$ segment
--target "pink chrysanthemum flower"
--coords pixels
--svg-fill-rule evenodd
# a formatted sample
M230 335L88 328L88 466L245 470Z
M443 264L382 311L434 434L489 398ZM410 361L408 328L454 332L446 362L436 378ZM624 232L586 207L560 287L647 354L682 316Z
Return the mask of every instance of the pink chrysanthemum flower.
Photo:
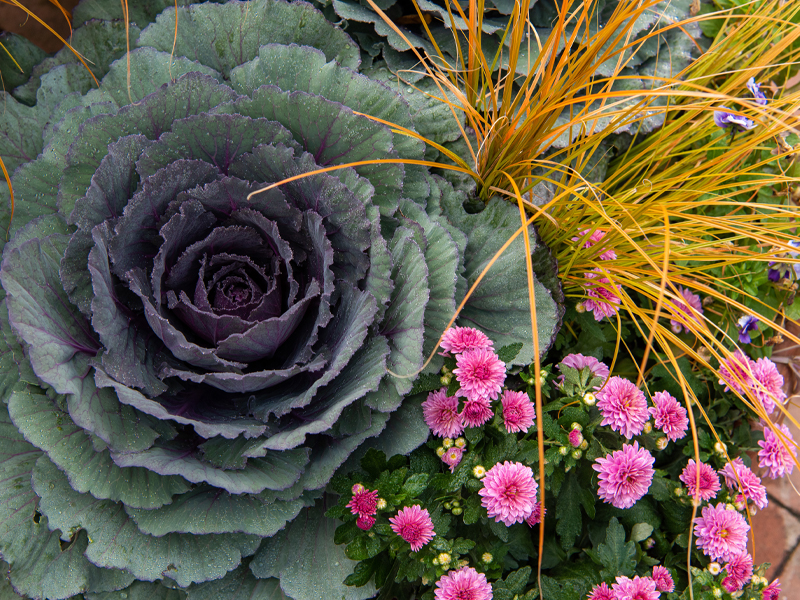
M605 364L594 357L590 356L585 356L579 353L574 353L566 356L564 358L558 366L561 371L561 366L570 367L579 370L588 367L591 371L593 376L602 378L605 382L609 375L609 369ZM563 382L565 375L561 375L558 382ZM594 388L599 390L599 387Z
M456 446L453 446L446 451L442 457L442 461L446 463L449 467L452 474L462 458L463 453L463 449Z
M541 515L542 517L541 508L538 498L534 503L533 511L530 516L525 519L525 523L526 522L530 528L541 522ZM545 513L546 515L546 508Z
M584 286L584 290L588 298L583 301L583 307L588 311L592 312L596 321L600 321L605 317L610 317L614 315L618 312L618 306L621 301L619 296L616 292L616 288L607 277L601 275L599 268L592 271L584 273L584 277L595 281Z
M744 387L751 387L753 379L752 372L753 361L740 350L737 350L731 357L723 360L720 365L719 370L720 379L719 383L726 386L725 391L732 389L740 394L743 393Z
M494 400L498 397L506 376L506 365L489 349L475 349L466 351L456 357L457 367L453 370L464 394L468 399L487 398Z
M767 474L770 478L777 479L793 471L794 465L792 457L797 455L797 449L794 445L791 433L787 426L782 424L776 424L775 428L779 430L783 435L785 443L768 427L764 429L764 440L757 443L763 448L758 452L759 464L759 468L768 468Z
M658 590L662 592L673 592L675 587L674 581L669 570L662 566L654 566L652 573L652 578L655 583Z
M778 600L781 592L781 589L779 579L775 579L772 583L762 590L762 600Z
M505 461L503 464L497 463L488 471L482 481L484 487L477 492L482 498L481 503L487 510L489 517L508 526L516 523L520 523L531 515L536 504L538 484L534 481L532 470L521 463Z
M586 600L616 600L616 596L614 592L609 588L605 582L603 582L593 588Z
M575 428L570 431L568 435L569 444L575 448L580 446L584 439L583 435L579 429Z
M596 229L587 239L584 243L582 248L586 249L590 248L599 242L605 237L606 233ZM613 249L607 249L603 247L603 252L599 255L599 259L603 261L613 260L618 256ZM581 237L573 237L571 241L578 241L589 233L588 229L580 232Z
M434 592L435 600L491 600L493 596L493 591L484 574L477 571L471 567L464 567L455 571L450 571L441 577L436 584L437 588Z
M637 441L632 445L625 444L621 450L612 453L606 457L597 459L591 467L599 473L599 482L598 497L618 508L624 509L632 506L647 493L653 478L654 472L653 466L655 459L645 448L639 448Z
M412 551L416 552L433 539L434 535L433 523L427 510L420 507L420 505L414 505L399 510L395 517L389 519L392 530L410 544Z
M753 379L751 386L754 394L761 403L768 415L775 409L775 402L784 402L786 395L783 390L784 378L779 372L774 362L767 358L759 358L752 366L752 373Z
M721 484L718 476L715 470L708 464L701 462L699 464L695 463L694 459L690 459L679 478L687 487L690 495L693 499L698 497L703 501L707 501L715 497L717 493L721 488ZM697 475L699 469L699 488L697 485Z
M641 433L649 416L647 404L644 394L631 381L615 375L606 384L604 388L597 393L597 406L603 417L601 425L610 425L612 429L619 432L628 439Z
M665 434L669 440L674 441L683 438L688 430L688 415L686 409L671 395L668 392L663 391L654 393L652 398L654 406L649 408L649 412L654 417L655 426Z
M642 577L636 576L632 579L624 576L618 576L615 583L611 586L615 596L615 600L658 600L660 595L656 588L656 584L654 580L648 577Z
M727 509L724 503L719 503L715 506L707 505L702 508L702 516L695 519L694 533L697 538L697 546L708 556L713 560L730 561L737 555L746 552L747 534L750 528L744 517L737 511Z
M446 387L428 394L427 400L422 403L423 415L427 425L436 436L454 438L461 434L464 428L461 416L458 411L459 402L457 397L447 396Z
M730 594L740 590L752 579L753 571L753 558L747 553L742 553L734 557L723 569L728 573L721 584Z
M375 517L368 515L362 515L357 518L356 523L357 527L367 532L373 526L375 522Z
M493 342L482 332L476 329L468 327L456 327L447 329L444 334L440 345L444 353L459 354L472 349L487 349L493 347Z
M509 433L513 433L521 431L527 433L534 421L535 417L535 408L526 392L506 390L501 397L503 422L506 429Z
M466 427L479 427L491 419L494 414L491 408L491 404L488 398L478 398L474 399L468 399L465 403L461 414L462 424Z
M761 484L761 479L756 475L745 465L741 458L738 457L731 462L727 464L718 472L724 477L726 485L732 492L741 491L746 500L752 501L758 509L764 509L768 505L767 494L765 486Z
M703 308L700 296L694 293L687 288L679 287L679 291L685 302L686 303L676 300L674 301L676 312L686 321L692 320L698 323L701 323L699 315L703 314ZM688 334L691 330L682 320L672 319L670 323L673 333L680 333L684 331Z
M353 497L346 507L350 508L352 514L362 516L367 516L376 514L377 510L378 490L368 491L362 484L357 484L353 488Z

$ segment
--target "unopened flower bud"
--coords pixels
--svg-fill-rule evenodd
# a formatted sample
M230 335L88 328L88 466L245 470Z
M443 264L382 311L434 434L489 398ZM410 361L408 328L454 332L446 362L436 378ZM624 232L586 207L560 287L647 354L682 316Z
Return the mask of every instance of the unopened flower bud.
M725 505L726 510L735 511L736 509L737 508L733 505L735 504L727 503Z
M578 303L575 307L576 312L580 314L586 312L586 309L583 303Z
M748 510L751 516L755 516L757 513L758 508L754 505L751 505Z
M746 504L742 502L737 500L735 503L736 510L738 511L742 511L746 508Z
M581 443L579 447L583 450L585 451L587 448L588 450L589 444L588 442L585 438Z
M721 571L721 567L719 563L715 562L710 562L707 568L709 572L710 573L715 576L719 574Z
M659 438L656 443L656 445L658 450L665 450L668 445L669 439L666 437L662 437L664 438Z
M457 508L458 507L462 506L461 505L460 501L456 500L455 500L453 501L452 502L452 506Z
M485 564L487 564L491 563L493 559L493 555L487 552L482 554L481 559Z
M486 471L484 467L480 465L476 465L473 469L473 474L476 478L481 479L486 475Z
M466 447L467 443L466 439L462 437L457 437L454 442L455 446L462 449Z
M462 514L464 509L456 507L458 508L453 508L451 512L452 512L453 515L458 516Z
M727 447L725 443L719 441L715 443L714 448L715 452L721 456L725 456L727 452Z
M596 398L594 394L590 392L587 392L583 397L582 399L584 403L588 406L594 406L596 403Z
M435 565L439 565L439 561L438 558L434 558L433 560L432 558L432 564Z
M452 508L453 507L451 502L446 502L443 504L443 508L446 510L451 510Z
M437 559L438 559L440 565L445 565L449 564L451 560L451 556L449 553L443 552L438 555Z
M742 597L742 596L744 592L743 590L739 590L732 593L731 592L731 597L735 600L737 600Z
M366 489L361 483L357 483L353 485L352 490L351 490L353 494L357 494L365 491Z
M699 358L706 362L710 361L712 355L711 350L702 345L697 351Z
M715 598L722 598L723 594L722 589L718 587L714 587L713 589L712 587L712 593Z
M679 497L683 496L684 492L684 490L680 487L676 487L673 492L676 497Z
M428 585L430 581L426 576L423 576L421 579L422 584L424 585Z
M452 381L452 374L448 373L440 377L440 383L444 386L449 386Z
M467 559L463 559L458 562L458 567L461 568L465 567L469 565L469 561Z
M376 505L377 510L382 510L386 508L387 504L386 500L382 498L378 498Z
M571 455L575 460L579 460L582 456L582 452L580 449L576 449L572 451Z
M569 448L565 446L563 446L559 448L559 452L562 456L566 456L569 452Z
M648 550L653 548L655 545L655 541L651 538L647 538L643 543L644 547Z
M648 434L652 432L653 428L652 424L649 420L648 422L646 422L644 426L643 431L644 434Z
M445 454L446 450L443 446L441 446L436 449L436 454L440 457L441 457Z
M570 427L571 430L575 430L582 431L582 429L583 429L581 424L577 422L573 422Z
M445 449L450 449L453 445L453 440L450 438L444 438L442 444Z
M582 433L579 429L573 429L568 433L568 438L570 443L574 448L578 448L584 440Z

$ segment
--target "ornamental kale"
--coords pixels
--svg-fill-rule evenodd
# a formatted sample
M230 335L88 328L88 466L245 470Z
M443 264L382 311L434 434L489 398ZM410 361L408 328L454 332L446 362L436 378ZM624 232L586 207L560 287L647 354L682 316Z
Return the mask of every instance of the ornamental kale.
M458 139L458 125L445 123L423 97L410 102L359 72L359 47L307 3L263 0L180 7L175 56L171 57L176 11L169 7L150 23L160 2L143 3L133 20L128 89L123 26L117 21L89 21L74 34L87 42L99 88L66 51L45 60L12 95L5 94L0 122L0 154L12 167L16 209L3 255L0 354L0 549L15 592L36 598L92 597L119 590L158 599L181 587L191 599L229 597L232 589L246 589L295 598L320 598L320 589L355 600L371 596L375 589L349 590L340 585L353 564L334 543L335 522L322 516L330 500L324 490L338 468L374 447L391 454L407 454L428 438L418 395L411 395L413 379L389 376L419 371L467 289L519 224L517 210L497 200L475 215L462 210L465 195L422 166L401 162L436 157L419 140L398 134L364 114L403 126L439 143ZM497 263L461 313L461 322L478 325L500 343L522 345L518 364L533 359L522 237ZM556 280L546 248L538 248L537 267L552 289L535 284L541 348L550 346L561 318ZM305 176L316 169L384 158L398 163L368 164ZM113 16L117 2L90 1L96 14ZM262 193L261 188L292 176L301 178Z

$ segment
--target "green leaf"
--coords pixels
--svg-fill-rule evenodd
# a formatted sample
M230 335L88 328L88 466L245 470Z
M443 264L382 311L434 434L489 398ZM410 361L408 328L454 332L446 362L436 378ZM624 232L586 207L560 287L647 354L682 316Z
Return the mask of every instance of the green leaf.
M642 523L638 523L634 525L631 531L631 540L635 542L640 542L648 538L653 532L653 526L648 523L644 522Z
M3 159L7 172L12 173L21 164L34 160L41 151L43 146L41 134L43 130L43 122L40 118L37 110L17 102L13 97L1 93L4 110L0 112L0 155ZM0 47L0 54L5 55L4 51ZM4 181L5 177L0 177Z
M2 47L0 51L0 71L3 75L3 83L2 90L8 92L28 81L34 67L47 57L46 53L24 37L9 32L5 32L0 35L0 43Z
M414 498L418 496L426 489L430 476L425 473L418 473L410 476L406 481L402 488L403 491L407 494L409 498Z
M625 542L625 530L615 517L612 517L606 530L605 542L600 544L597 548L597 553L604 567L601 574L604 579L610 579L620 575L629 576L633 574L636 563L635 559L636 549L633 541Z
M502 347L497 353L498 358L505 363L508 364L512 363L522 349L524 345L520 342L518 342L513 344Z
M557 496L556 513L556 530L561 538L561 546L566 550L573 547L582 530L582 520L580 508L581 488L575 471L571 471L567 476Z
M257 600L261 599L278 600L293 600L281 590L279 580L275 578L258 579L244 562L241 566L229 573L222 579L199 584L194 584L188 588L188 599L193 600ZM151 600L147 596L136 600Z
M386 470L387 462L385 453L374 449L370 449L361 460L361 468L369 474L373 479L378 477Z
M358 563L355 568L353 573L347 576L343 582L345 585L359 587L366 585L372 577L375 571L375 560L367 560Z
M423 373L418 376L409 394L412 395L420 393L426 393L438 390L442 387L441 379L438 374Z

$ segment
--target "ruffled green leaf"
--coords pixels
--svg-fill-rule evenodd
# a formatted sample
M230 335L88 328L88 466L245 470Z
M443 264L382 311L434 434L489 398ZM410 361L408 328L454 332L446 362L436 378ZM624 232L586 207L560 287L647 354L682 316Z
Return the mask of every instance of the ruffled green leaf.
M152 583L139 581L135 581L131 586L118 591L99 593L91 593L85 594L85 600L186 600L186 595L184 591L168 587L157 582Z
M244 564L220 580L191 586L188 591L189 600L217 600L223 598L227 600L294 600L281 591L279 579L275 578L260 579L254 576L247 564Z
M46 58L47 54L27 39L19 35L4 31L0 36L0 70L3 74L3 84L2 91L10 92L15 88L27 82L31 75L34 67Z

